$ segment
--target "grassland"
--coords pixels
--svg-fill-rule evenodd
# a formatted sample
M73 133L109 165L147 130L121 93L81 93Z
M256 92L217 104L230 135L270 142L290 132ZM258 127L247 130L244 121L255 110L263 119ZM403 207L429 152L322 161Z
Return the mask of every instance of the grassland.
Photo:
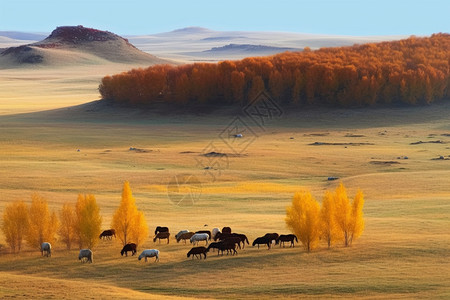
M235 257L216 257L214 252L204 261L186 259L189 245L178 244L172 239L169 245L153 243L150 239L139 248L158 248L161 252L160 262L144 264L133 257L120 257L120 242L101 242L94 250L94 264L84 266L77 261L77 250L69 251L57 243L52 259L42 258L37 250L28 249L19 255L10 254L3 248L0 257L0 298L33 296L51 298L159 298L165 296L216 298L364 298L377 299L450 298L449 231L450 200L449 119L450 105L443 104L427 107L339 110L311 109L295 113L286 108L282 117L267 123L265 128L251 127L258 136L237 156L219 137L239 111L224 110L210 114L188 115L112 107L100 102L52 111L0 117L0 212L6 203L19 199L30 200L31 193L38 192L47 198L52 209L59 210L63 202L75 201L78 193L95 193L103 218L103 227L108 229L113 211L118 207L123 180L129 180L139 208L144 210L151 230L158 225L169 226L174 235L180 229L198 230L229 225L235 231L247 234L251 240L267 232L287 232L284 222L285 209L296 190L309 189L319 200L327 189L334 189L339 181L327 181L328 176L336 176L346 185L352 197L359 187L365 194L365 233L349 249L338 245L329 250L323 246L309 255L301 247L269 250L247 247ZM192 176L198 181L174 190L173 177ZM227 160L201 155L212 151L230 154ZM195 192L194 204L182 197ZM250 134L244 134L242 141L250 140ZM180 199L185 199L179 206L173 204ZM6 244L0 234L0 244ZM442 143L426 143L438 140Z

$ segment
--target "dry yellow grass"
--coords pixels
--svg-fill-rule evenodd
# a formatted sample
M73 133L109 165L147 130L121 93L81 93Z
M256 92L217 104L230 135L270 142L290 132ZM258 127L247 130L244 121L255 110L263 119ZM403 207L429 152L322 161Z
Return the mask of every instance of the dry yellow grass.
M161 262L144 264L133 257L119 257L121 246L117 241L103 242L94 250L94 264L84 266L77 261L77 251L67 251L58 243L51 259L41 258L39 252L29 249L18 255L8 254L5 246L0 253L0 297L25 297L41 293L47 298L137 298L167 296L222 298L360 298L377 299L450 298L450 266L448 260L450 233L450 160L431 160L440 156L449 157L449 104L423 108L358 110L311 110L294 114L286 112L280 120L271 123L247 149L243 155L230 155L221 170L202 168L218 161L201 155L212 141L219 152L232 153L218 136L234 116L228 113L198 116L168 114L160 115L138 110L122 110L100 105L84 106L52 112L0 117L0 213L6 203L18 199L30 201L31 192L38 192L47 198L52 209L59 210L65 201L76 201L77 193L94 193L101 209L104 229L110 226L112 214L119 204L123 180L129 180L138 207L144 211L151 231L158 225L169 226L173 234L182 229L197 230L230 225L234 231L247 234L251 241L267 232L288 233L284 223L285 210L295 190L308 189L320 200L326 189L334 189L339 181L327 181L328 176L339 176L353 198L358 187L364 191L366 230L350 249L337 245L328 251L323 243L317 251L308 254L299 245L294 249L275 248L270 250L247 247L236 257L216 257L214 252L204 261L186 259L190 246L171 241L169 245L153 243L150 239L138 249L157 248L161 251ZM42 107L59 107L57 92L46 98L45 89L34 91L31 83L28 90L16 92L25 101L45 100ZM74 80L75 86L53 78L45 86L73 91L76 104L85 101L75 91L85 83L80 79ZM173 177L182 174L194 175L200 183L173 189ZM190 192L197 192L194 205L187 201L178 206L172 203ZM95 74L86 84L88 98L95 95ZM310 145L315 142L332 143L371 143L367 145ZM24 73L9 70L4 76L24 78ZM35 71L29 78L43 77L45 71ZM411 144L413 142L443 140L443 143ZM0 83L11 88L18 82ZM3 99L0 103L16 107ZM132 146L146 151L128 150ZM6 244L0 233L0 244Z

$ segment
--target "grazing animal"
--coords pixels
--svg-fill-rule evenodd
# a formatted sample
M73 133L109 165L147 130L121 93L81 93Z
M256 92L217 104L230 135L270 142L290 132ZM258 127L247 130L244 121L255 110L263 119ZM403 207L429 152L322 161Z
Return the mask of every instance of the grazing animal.
M207 249L209 253L210 248L211 250L212 248L214 252L214 249L219 249L220 244L222 244L222 242L213 242L211 243L210 243ZM219 251L218 254L219 256Z
M202 246L198 247L195 247L190 250L187 254L188 259L192 254L192 258L193 260L194 256L201 259L202 254L204 255L204 259L206 259L207 254L206 254L208 251L208 249Z
M157 226L155 230L155 235L156 235L160 232L169 232L169 228L167 227L165 227Z
M288 247L295 247L294 244L294 239L298 244L298 240L296 236L297 235L292 234L289 234L285 235L280 235L276 240L276 244L280 244L280 248L282 243L284 248L285 246L285 242L291 242L290 246Z
M252 245L253 246L258 245L258 249L259 249L259 245L261 244L265 244L269 247L267 248L270 249L271 241L269 237L263 236L264 237L259 237L255 239Z
M158 261L159 261L159 250L153 249L147 249L143 251L142 252L138 258L139 262L142 258L145 258L145 262L147 262L147 258L156 257L155 262Z
M221 241L223 242L219 242L218 248L218 252L222 251L222 257L225 250L227 251L227 256L231 251L232 255L237 254L236 248L236 244L234 243L227 242L225 241ZM218 254L219 256L219 253Z
M178 232L175 236L175 240L176 238L178 242L179 237L183 234L189 232L189 230L185 229L187 230L182 230Z
M41 250L42 256L44 256L44 252L45 252L45 256L48 257L50 256L51 258L51 244L47 242L45 242L41 244Z
M230 236L232 237L228 237L223 240L224 243L231 243L238 246L240 250L241 248L240 244L242 241L240 237Z
M277 241L275 240L279 237L278 233L266 233L264 237L265 237L269 238L270 242L271 243L275 241Z
M209 238L210 241L211 239L211 231L207 230L201 230L194 233L204 233L208 234Z
M184 241L186 244L186 240L190 240L190 238L196 233L192 232L188 232L184 233L180 236L177 239L177 244L180 240L184 240Z
M206 233L196 233L190 238L190 242L194 245L197 244L197 246L200 241L206 241L206 245L208 245L209 235Z
M247 236L244 234L233 233L231 234L233 237L237 237L241 239L242 244L242 248L245 248L245 241L249 246L249 242Z
M169 240L170 234L169 232L158 232L155 237L154 236L153 242L156 242L157 239L159 239L159 244L161 241L161 239L167 239L167 244L169 244Z
M121 256L123 256L125 254L127 257L127 253L130 251L132 252L132 256L134 256L135 255L137 251L136 249L137 247L135 243L128 243L130 244L126 244L122 249L121 252Z
M105 230L100 234L99 238L102 239L106 239L111 240L113 236L115 238L116 238L115 229L107 229L109 230Z
M79 253L79 257L78 258L82 263L87 262L92 263L93 261L93 252L89 249L81 249Z
M219 228L215 227L217 228L213 228L212 231L212 233L211 238L215 240L216 240L215 237L217 233L221 232Z
M231 233L227 233L219 232L215 235L214 240L215 241L219 240L220 241L226 239L224 238L232 237L232 234Z
M231 234L231 228L229 227L223 227L222 229L222 233L225 234Z

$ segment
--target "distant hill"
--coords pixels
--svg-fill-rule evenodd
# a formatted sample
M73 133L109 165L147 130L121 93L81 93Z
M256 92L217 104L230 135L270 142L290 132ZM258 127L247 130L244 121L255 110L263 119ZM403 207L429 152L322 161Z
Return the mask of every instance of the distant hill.
M298 48L282 47L278 47L262 45L244 44L229 44L224 46L218 47L214 47L209 50L205 50L206 53L211 52L230 52L234 53L249 52L255 54L260 54L267 55L274 54L287 51L299 51L303 50Z
M103 64L108 62L134 64L141 64L151 65L171 62L139 50L125 39L117 35L110 32L79 26L64 26L62 27L57 27L48 37L41 41L25 45L3 49L0 53L0 68L10 68L27 66L31 65L38 66L57 66L75 64Z

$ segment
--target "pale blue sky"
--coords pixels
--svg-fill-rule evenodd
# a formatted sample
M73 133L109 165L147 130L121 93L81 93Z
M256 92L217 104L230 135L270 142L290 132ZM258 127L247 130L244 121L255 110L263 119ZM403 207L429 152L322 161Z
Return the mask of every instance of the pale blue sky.
M32 32L51 32L56 26L71 25L82 25L112 32L123 35L148 34L163 32L190 26L199 26L217 30L284 31L290 32L347 35L427 35L438 32L450 32L450 0L426 0L422 1L386 0L351 0L343 1L321 0L281 0L266 1L224 0L220 1L188 0L173 1L167 0L154 1L136 0L42 0L0 0L0 31L10 30Z

